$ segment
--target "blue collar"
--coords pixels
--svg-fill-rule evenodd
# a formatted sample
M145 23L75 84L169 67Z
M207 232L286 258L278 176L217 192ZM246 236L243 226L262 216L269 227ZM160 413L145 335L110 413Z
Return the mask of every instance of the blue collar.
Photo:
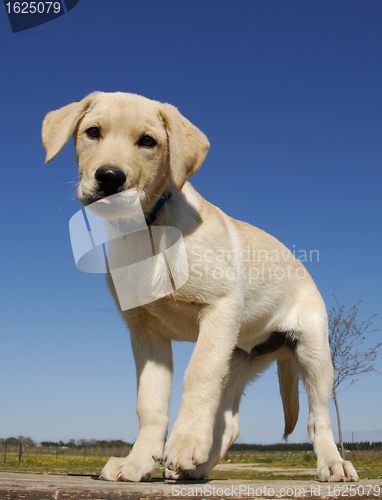
M158 200L153 208L150 212L150 213L145 216L145 218L147 226L151 225L156 219L156 216L159 211L167 200L172 197L171 196L171 192L167 194L163 194L159 200Z

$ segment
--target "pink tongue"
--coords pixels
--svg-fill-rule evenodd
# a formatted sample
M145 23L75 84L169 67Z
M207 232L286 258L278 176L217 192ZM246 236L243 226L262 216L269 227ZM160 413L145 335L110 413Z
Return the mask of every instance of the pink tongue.
M110 204L112 203L106 198L102 198L104 199L100 199L96 200L97 203L101 203Z

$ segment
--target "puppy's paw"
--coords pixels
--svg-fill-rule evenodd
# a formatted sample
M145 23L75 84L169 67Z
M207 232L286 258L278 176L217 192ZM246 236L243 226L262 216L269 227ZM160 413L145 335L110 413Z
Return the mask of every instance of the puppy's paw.
M175 431L171 434L170 438L165 447L165 464L167 469L178 475L182 472L187 472L192 471L197 467L207 462L208 460L212 444L212 433L198 433L188 431L183 433Z
M358 482L359 480L358 475L350 461L337 460L332 462L328 464L322 465L318 464L317 469L317 477L319 481L324 482Z
M138 460L130 457L123 458L111 457L103 469L100 475L100 480L115 481L129 481L134 482L149 481L156 464L155 460L153 458L149 458Z

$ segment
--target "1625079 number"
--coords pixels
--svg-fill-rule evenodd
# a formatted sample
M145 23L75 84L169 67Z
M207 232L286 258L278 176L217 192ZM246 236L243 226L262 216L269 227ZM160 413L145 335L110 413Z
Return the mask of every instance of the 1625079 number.
M41 14L45 13L48 14L52 10L56 14L60 13L61 7L60 2L39 2L33 1L31 2L14 2L13 5L9 1L6 5L9 14L12 12L16 14L34 14L36 13Z

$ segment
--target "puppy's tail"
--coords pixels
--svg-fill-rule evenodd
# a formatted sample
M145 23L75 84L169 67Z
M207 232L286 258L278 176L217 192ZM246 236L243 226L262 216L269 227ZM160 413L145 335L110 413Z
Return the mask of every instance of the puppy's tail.
M284 439L287 439L288 435L292 433L297 423L299 411L299 395L298 391L299 375L296 362L292 357L286 359L278 360L278 374L280 390L283 405L285 422Z

